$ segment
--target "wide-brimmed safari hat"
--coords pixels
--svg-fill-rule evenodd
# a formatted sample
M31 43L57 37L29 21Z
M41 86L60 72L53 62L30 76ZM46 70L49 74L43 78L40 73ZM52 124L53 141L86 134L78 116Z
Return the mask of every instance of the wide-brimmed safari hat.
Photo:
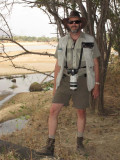
M81 29L85 27L87 23L87 22L86 18L82 17L80 17L79 12L75 10L71 11L71 12L68 18L64 18L62 21L62 22L66 29L67 28L68 30L68 25L69 19L75 17L79 17L79 19L80 19L82 24Z

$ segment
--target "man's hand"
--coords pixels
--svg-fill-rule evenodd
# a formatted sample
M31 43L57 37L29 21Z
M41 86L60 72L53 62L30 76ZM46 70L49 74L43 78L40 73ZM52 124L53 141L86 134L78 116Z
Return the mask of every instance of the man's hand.
M99 95L99 85L95 84L95 86L92 92L92 95L95 100Z

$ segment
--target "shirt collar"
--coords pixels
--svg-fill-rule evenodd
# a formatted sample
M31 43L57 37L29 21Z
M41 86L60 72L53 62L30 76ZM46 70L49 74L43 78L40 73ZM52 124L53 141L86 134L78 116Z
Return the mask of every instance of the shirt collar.
M85 38L85 33L81 31L80 35L78 39L81 38ZM68 33L68 39L72 39L70 35L70 33Z

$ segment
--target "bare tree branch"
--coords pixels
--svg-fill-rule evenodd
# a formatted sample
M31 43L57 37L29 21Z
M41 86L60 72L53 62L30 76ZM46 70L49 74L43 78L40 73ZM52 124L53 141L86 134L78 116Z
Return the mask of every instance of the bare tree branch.
M6 31L1 28L0 29L3 33L5 33L10 39L10 36Z
M39 55L50 56L48 57L53 56L54 58L54 54L50 54L46 52L40 53L41 52L37 52L27 51L29 52L25 52L12 56L3 56L1 55L0 57L4 58L8 58L8 57L13 59L14 58L24 55L30 54Z
M41 72L35 69L31 69L23 66L22 67L20 66L16 66L15 64L14 68L23 69L25 69L31 71L35 71L33 72L38 73L46 75L51 77L53 78L55 77L51 75L44 72Z
M3 15L0 13L0 15L3 19L7 26L10 34L10 37L13 38L11 31L7 22Z
M3 56L1 55L0 57L5 58L9 58L7 57L11 58L15 58L22 55L31 54L42 55L47 56L51 57L49 56L54 56L54 54L51 54L47 52L42 52L44 53L37 52L29 51L19 43L13 40L14 39L3 38L1 40L0 38L1 41L5 41L4 40L12 42L16 44L22 48L25 52L12 56L9 56L5 57L7 56ZM5 51L5 48L4 49Z
M29 68L22 66L17 66L15 65L10 57L10 55L9 57L5 51L4 45L3 44L3 49L4 53L11 63L14 68L25 69L30 71L34 71L34 72L43 74L54 78L54 76L50 75L53 73L48 74L43 72L37 71L39 70Z
M41 82L40 84L42 84L47 78L51 76L52 73L53 75L54 71L51 71L53 72L49 72L51 73L45 77Z

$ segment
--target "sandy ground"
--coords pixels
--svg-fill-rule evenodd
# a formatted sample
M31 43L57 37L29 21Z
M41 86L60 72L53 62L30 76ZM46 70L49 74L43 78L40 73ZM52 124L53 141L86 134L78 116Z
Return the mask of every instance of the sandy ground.
M14 63L15 66L20 67L24 67L29 69L33 69L40 72L51 71L53 71L54 70L55 62L56 61L54 57L50 56L52 57L47 56L35 55L31 54L33 55L27 54L29 55L24 55L16 58L11 61L4 61L4 59L0 57L0 75L7 75L20 74L31 73L33 72L25 69L17 68L13 67L13 66L12 62ZM47 50L42 50L36 51L41 53L45 52L52 53L54 55L55 50L54 49L51 49ZM15 55L20 53L22 52L12 52L8 53L8 55ZM5 55L4 53L3 55Z

